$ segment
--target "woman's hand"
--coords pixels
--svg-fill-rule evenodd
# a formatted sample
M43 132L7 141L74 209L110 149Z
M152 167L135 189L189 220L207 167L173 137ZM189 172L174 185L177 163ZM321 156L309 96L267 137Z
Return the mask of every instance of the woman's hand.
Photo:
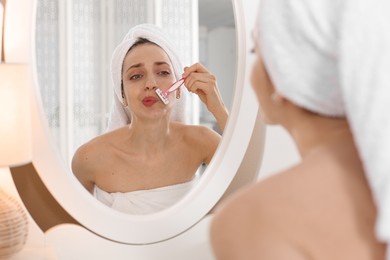
M228 116L228 112L221 97L218 87L217 81L216 77L207 70L204 66L199 63L196 63L191 66L184 68L184 72L182 76L186 78L185 83L186 88L191 92L197 94L201 100L206 106L209 111L213 114L216 119L219 126L222 131L224 130Z

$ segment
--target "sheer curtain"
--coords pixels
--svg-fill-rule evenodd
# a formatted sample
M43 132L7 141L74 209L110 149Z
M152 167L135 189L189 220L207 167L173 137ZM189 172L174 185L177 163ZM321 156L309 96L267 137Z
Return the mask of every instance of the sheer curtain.
M36 54L38 77L43 105L53 137L66 161L70 162L74 152L79 146L105 130L112 101L112 85L109 66L112 52L130 28L136 24L148 22L162 26L168 30L177 46L183 59L183 65L189 65L198 60L198 1L189 0L38 0L36 28ZM194 98L189 104L193 123L199 123L199 102Z

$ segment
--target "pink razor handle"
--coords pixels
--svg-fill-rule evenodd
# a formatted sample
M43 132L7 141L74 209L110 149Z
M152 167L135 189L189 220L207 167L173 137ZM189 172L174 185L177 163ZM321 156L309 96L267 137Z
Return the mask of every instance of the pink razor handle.
M166 91L163 91L159 88L158 87L155 91L157 95L166 106L169 102L168 95L173 92L177 89L184 84L185 80L185 78L181 78L181 79L172 84Z

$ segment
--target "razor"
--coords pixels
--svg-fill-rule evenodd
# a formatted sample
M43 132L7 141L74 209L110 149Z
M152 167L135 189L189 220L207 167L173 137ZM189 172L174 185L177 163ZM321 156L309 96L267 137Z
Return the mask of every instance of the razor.
M168 89L164 91L159 88L158 87L155 91L157 95L166 106L169 102L168 95L175 91L176 90L185 83L185 78L181 78L181 79L173 83Z

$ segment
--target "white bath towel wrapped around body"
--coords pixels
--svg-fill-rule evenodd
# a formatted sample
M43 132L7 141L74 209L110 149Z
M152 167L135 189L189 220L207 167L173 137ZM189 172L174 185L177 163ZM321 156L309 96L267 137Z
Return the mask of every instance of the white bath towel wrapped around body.
M260 46L265 64L278 92L291 101L307 109L327 116L346 117L350 124L378 210L376 232L378 239L390 243L390 78L390 0L299 0L295 1L283 0L262 0L259 16ZM390 249L386 259L390 260Z
M116 192L110 193L103 190L96 186L94 189L94 196L100 201L111 208L129 214L151 214L165 209L173 205L185 196L194 186L198 182L198 178L196 176L194 179L188 182L168 186L147 190L141 190L130 192Z

